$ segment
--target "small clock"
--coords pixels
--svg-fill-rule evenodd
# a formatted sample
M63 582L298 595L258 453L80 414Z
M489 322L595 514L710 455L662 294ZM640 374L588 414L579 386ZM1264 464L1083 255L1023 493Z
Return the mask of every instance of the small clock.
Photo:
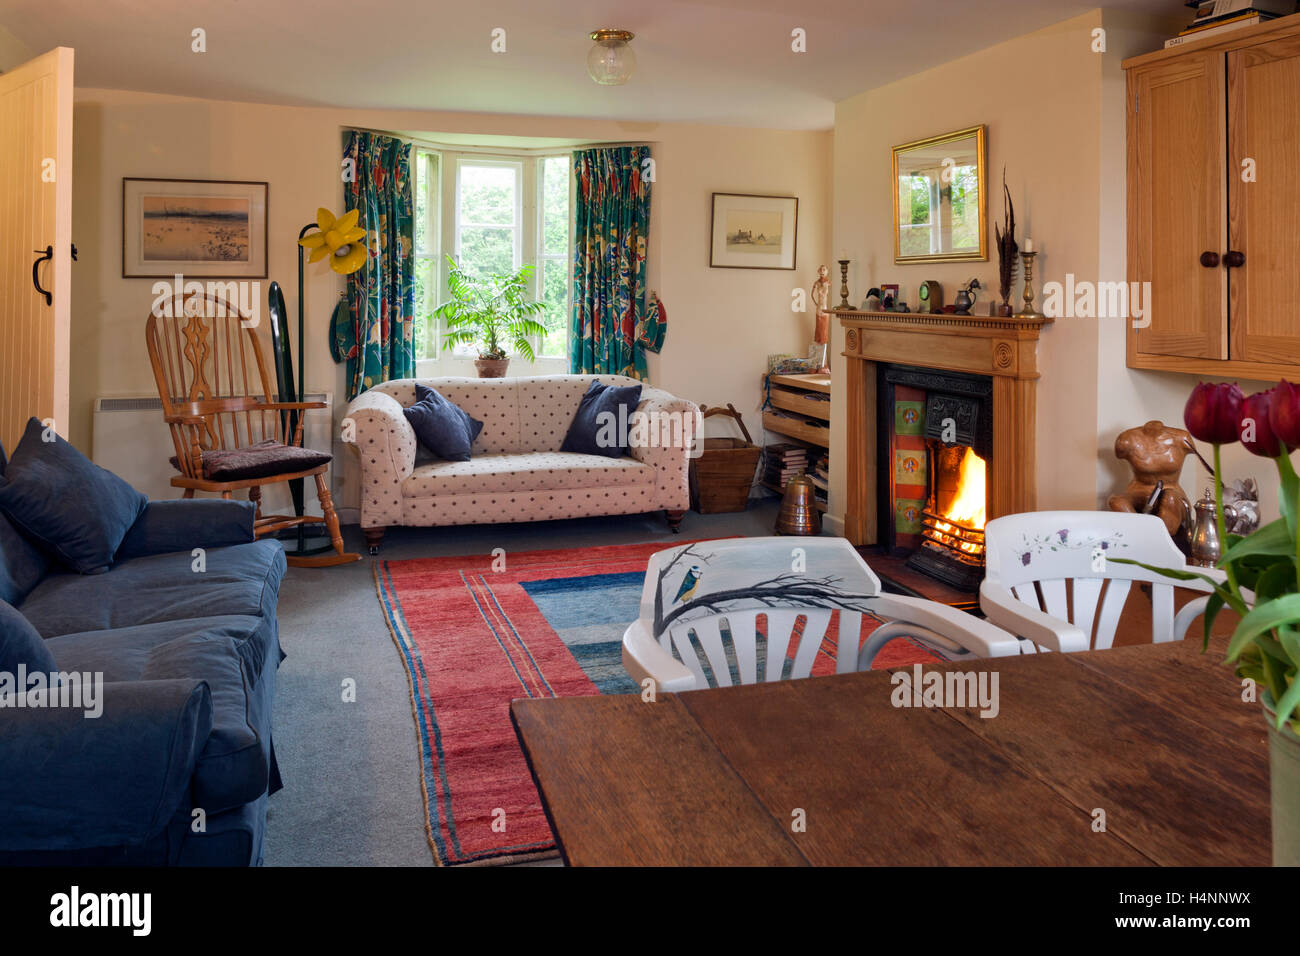
M937 281L927 280L921 284L919 291L920 307L921 311L927 311L931 313L942 313L944 304L942 287Z

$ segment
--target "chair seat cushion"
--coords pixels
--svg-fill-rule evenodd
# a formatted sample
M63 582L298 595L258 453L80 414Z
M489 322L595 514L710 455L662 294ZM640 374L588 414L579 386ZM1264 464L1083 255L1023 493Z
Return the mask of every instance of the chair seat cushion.
M197 572L191 552L185 551L136 558L120 563L106 574L89 577L65 574L48 575L18 608L43 637L218 615L274 616L279 584L287 566L280 542L268 539L240 545L208 549L204 556L204 570Z
M58 557L69 568L83 574L95 574L108 568L123 538L147 505L148 499L116 475L96 465L34 417L29 420L18 445L0 477L0 510L28 537Z
M434 462L417 466L401 487L403 496L413 498L474 493L540 491L575 488L623 488L636 485L654 485L655 473L653 467L628 457L619 458L563 452L535 452L519 454L499 454L483 455L466 462Z
M242 448L205 450L202 454L203 478L213 481L234 481L277 476L309 470L332 461L332 455L309 448L288 445L269 439ZM170 463L179 470L178 459L173 455Z

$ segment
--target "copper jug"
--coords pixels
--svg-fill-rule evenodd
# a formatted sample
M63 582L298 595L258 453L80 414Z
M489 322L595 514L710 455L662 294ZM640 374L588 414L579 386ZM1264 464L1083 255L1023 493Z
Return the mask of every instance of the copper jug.
M815 500L815 486L807 476L796 476L788 482L777 518L775 531L779 534L788 535L819 535L821 531L820 515Z

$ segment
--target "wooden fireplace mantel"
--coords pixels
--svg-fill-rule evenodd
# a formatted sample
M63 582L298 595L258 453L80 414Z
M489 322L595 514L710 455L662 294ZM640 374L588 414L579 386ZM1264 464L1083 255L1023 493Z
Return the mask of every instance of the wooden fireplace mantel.
M844 395L847 413L845 535L854 545L878 543L877 481L877 363L893 363L991 376L993 387L993 454L987 465L988 517L1036 510L1035 432L1036 422L1037 343L1040 330L1052 319L1024 319L944 314L869 312L835 311L845 331L846 383L835 393Z

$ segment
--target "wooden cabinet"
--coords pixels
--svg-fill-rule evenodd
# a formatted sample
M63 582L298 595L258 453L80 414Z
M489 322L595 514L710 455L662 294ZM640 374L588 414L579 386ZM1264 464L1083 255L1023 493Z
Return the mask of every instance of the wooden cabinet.
M1128 279L1146 290L1144 318L1129 323L1128 366L1268 380L1300 376L1300 118L1300 18L1296 16L1125 61L1128 77Z

